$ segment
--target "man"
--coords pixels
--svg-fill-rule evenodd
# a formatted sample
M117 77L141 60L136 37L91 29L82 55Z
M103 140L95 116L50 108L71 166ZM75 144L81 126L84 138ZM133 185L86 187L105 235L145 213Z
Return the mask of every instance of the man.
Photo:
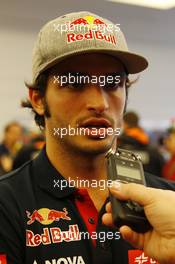
M168 179L174 181L175 181L175 128L173 127L168 129L167 135L164 141L165 146L170 155L170 158L165 165L163 169L163 176Z
M121 148L125 148L132 151L136 153L141 157L143 165L143 167L145 171L160 177L162 176L162 170L164 163L164 159L160 152L156 148L151 146L149 141L149 137L145 132L140 126L139 122L139 118L138 114L133 111L128 111L130 112L126 112L123 118L123 133L120 137L119 142L119 144Z
M16 122L11 122L5 126L4 133L4 137L2 142L0 145L0 175L2 175L12 170L13 160L19 148L19 146L17 146L18 142L21 140L22 136L22 128L20 124Z
M120 129L125 108L129 83L128 74L140 72L146 68L148 64L144 57L129 52L123 34L121 30L109 21L89 12L80 12L65 15L47 23L40 32L33 52L33 83L29 87L30 102L24 102L23 105L32 108L38 125L44 130L46 137L46 146L35 160L31 161L18 170L3 178L0 185L0 255L7 263L20 264L80 263L129 263L134 248L120 238L120 234L114 229L109 228L102 224L102 216L105 211L105 205L108 198L108 188L105 154L112 146L115 148L116 137ZM146 175L147 184L151 186L166 189L174 189L174 186L155 177L152 178ZM101 182L107 183L102 189Z

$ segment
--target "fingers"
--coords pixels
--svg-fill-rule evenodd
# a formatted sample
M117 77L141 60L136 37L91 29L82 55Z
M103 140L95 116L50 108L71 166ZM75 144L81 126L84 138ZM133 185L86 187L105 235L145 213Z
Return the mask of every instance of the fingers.
M125 240L130 243L133 247L140 249L143 249L144 245L144 234L139 234L133 231L130 227L126 226L122 226L120 229L120 232L124 240Z
M129 183L131 184L122 184L118 182L115 182L113 186L110 188L110 192L115 196L120 199L125 200L132 200L137 202L142 205L145 205L150 203L151 195L151 188L148 188L144 186L137 184ZM106 211L107 213L102 217L102 221L105 225L112 226L113 226L112 215L112 211L111 204L110 202L106 204Z
M125 240L135 247L139 249L142 249L144 246L144 234L139 234L133 231L130 227L126 226L122 226L119 230L124 240ZM107 213L103 215L102 220L103 224L108 225L106 226L114 227L112 218L112 214L111 213Z
M114 227L113 223L112 214L110 213L105 213L102 217L102 223L108 226L113 227Z
M106 205L106 211L107 213L111 213L112 212L111 203L109 201Z
M157 197L158 199L158 192L155 191L155 188L153 193L152 188L145 187L144 185L143 185L132 183L124 184L117 182L117 185L116 183L110 188L109 188L111 193L117 198L123 200L132 200L139 203L140 205L145 206L149 204L153 199Z

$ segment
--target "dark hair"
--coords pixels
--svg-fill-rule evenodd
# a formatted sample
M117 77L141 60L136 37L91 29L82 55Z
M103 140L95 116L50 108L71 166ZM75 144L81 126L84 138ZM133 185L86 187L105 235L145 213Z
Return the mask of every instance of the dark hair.
M44 98L45 96L47 87L48 79L50 71L48 70L40 74L35 82L36 83L31 84L25 83L26 87L30 89L37 90L40 96ZM31 109L34 115L34 118L36 123L40 128L42 131L45 127L45 124L44 115L39 115L32 106L31 102L27 99L22 101L21 104L22 107L29 108ZM128 89L131 85L137 81L137 79L133 81L130 81L129 78L127 78L126 83L126 99L124 113L126 110L128 95ZM47 104L45 101L45 108L46 106L45 112L49 118L49 113Z
M49 73L50 72L46 71L42 73L41 73L33 84L29 84L25 82L26 87L30 89L37 90L40 96L44 98L45 97L47 85ZM31 103L29 99L25 99L27 100L22 100L21 105L22 107L26 108L30 108L34 115L34 118L36 123L40 128L41 130L45 128L45 124L44 115L40 115L36 112Z

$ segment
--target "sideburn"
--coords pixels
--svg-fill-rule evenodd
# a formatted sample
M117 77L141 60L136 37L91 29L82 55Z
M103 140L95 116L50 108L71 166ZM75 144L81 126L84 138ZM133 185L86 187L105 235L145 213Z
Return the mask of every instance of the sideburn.
M44 107L44 117L48 118L52 117L51 116L50 110L48 104L46 100L46 99L45 97L43 101Z

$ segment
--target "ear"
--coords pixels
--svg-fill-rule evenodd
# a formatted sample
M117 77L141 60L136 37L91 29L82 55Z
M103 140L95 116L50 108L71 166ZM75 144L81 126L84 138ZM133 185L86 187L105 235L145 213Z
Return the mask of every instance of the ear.
M44 115L44 110L43 97L41 97L38 91L33 89L30 89L29 87L29 95L30 101L35 111L40 115Z

